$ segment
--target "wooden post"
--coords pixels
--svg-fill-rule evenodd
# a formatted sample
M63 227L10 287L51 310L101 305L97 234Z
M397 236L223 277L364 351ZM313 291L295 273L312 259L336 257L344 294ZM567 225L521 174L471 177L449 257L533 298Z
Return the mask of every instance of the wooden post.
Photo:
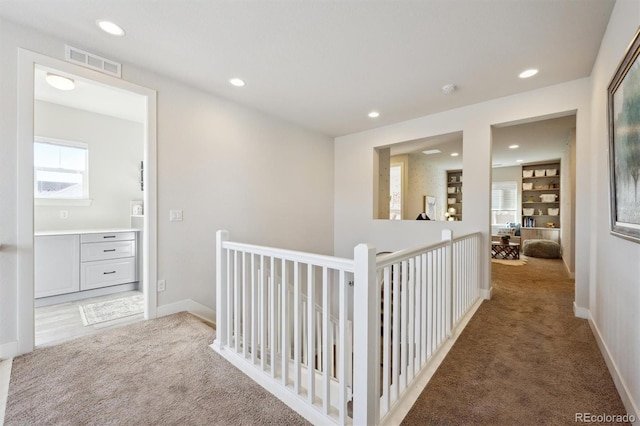
M227 253L223 247L223 243L229 240L229 233L225 230L218 230L216 234L216 337L214 344L220 351L227 345L226 326L224 326L224 322L227 317L227 270Z
M375 248L366 244L360 244L354 248L354 281L354 340L353 344L354 354L353 425L376 425L379 421L379 379L380 362L379 358L380 350L379 342L380 336L380 291L377 286L376 273L376 257Z
M453 252L452 248L453 244L453 234L451 229L444 229L442 232L442 241L447 241L448 243L445 252L445 309L446 327L445 332L448 338L452 338L453 318Z

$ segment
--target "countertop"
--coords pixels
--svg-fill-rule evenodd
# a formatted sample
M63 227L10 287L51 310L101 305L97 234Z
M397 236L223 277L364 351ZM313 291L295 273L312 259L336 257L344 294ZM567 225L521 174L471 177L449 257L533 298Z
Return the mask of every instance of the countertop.
M91 229L69 230L43 231L37 232L34 233L34 236L44 236L67 235L79 235L83 234L104 233L127 232L139 232L141 229L127 228L105 228L101 229Z

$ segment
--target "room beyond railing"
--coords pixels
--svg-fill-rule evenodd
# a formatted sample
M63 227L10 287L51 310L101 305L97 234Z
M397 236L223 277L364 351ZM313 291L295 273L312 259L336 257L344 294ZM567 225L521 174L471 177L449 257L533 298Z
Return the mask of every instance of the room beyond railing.
M405 250L377 257L373 247L361 243L354 250L354 260L232 242L226 231L217 231L216 309L217 335L211 347L314 424L382 424L401 406L408 389L414 385L460 321L479 298L481 234L477 233L453 239L451 231L444 230L442 241L428 246Z

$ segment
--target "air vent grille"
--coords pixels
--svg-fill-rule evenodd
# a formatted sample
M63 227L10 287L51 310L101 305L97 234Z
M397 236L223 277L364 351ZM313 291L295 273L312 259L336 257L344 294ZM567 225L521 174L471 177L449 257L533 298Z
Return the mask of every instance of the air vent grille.
M99 56L68 45L65 45L65 52L66 60L100 72L121 78L121 64Z

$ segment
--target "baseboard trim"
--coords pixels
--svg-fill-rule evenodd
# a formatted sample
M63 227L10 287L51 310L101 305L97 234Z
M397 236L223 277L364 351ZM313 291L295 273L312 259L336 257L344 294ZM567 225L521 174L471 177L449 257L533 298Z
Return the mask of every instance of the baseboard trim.
M485 300L491 300L493 288L492 286L490 289L480 289L480 297Z
M616 363L612 357L610 352L594 320L589 311L586 312L589 312L588 318L588 322L594 335L600 350L619 394L627 412L627 414L632 415L637 419L639 418L640 411L629 390L623 378L620 373Z
M6 404L8 396L8 392L10 380L12 365L12 358L4 361L0 361L0 425L4 424L4 419L6 411Z
M10 359L18 355L18 341L8 342L0 345L0 361Z
M190 299L184 299L184 300L165 305L157 306L157 316L160 317L171 315L180 312L186 311L208 322L215 324L215 312L211 309L200 303Z
M590 319L590 313L588 309L586 308L581 307L577 306L576 302L574 300L573 305L573 307L574 315L579 318L584 319Z

